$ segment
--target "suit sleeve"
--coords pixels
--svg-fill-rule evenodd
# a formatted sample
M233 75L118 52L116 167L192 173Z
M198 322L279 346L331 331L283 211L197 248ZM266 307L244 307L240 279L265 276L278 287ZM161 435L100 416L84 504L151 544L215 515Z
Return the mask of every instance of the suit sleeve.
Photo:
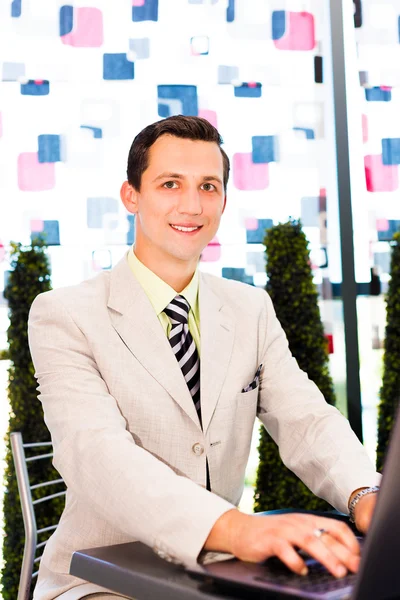
M187 564L196 560L212 527L219 517L234 506L185 477L179 475L147 451L137 446L126 426L126 422L100 374L85 336L61 302L60 295L53 291L37 296L31 308L28 327L30 348L38 382L39 397L43 405L46 424L51 434L54 447L54 464L73 494L90 504L100 517L117 529L150 546L159 554Z
M381 476L377 473L364 448L350 427L348 420L335 408L328 405L318 388L298 366L296 361L290 352L286 336L277 318L269 295L264 293L265 299L260 324L260 336L262 348L260 362L264 365L261 373L259 399L258 416L278 446L282 461L291 470L318 496L325 499L339 511L348 513L348 501L352 492L361 487L367 487L379 484Z

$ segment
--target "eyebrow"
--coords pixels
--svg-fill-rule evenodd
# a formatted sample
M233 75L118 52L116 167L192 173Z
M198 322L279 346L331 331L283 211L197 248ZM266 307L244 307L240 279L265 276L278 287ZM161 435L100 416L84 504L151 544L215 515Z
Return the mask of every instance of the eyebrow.
M159 180L167 178L176 179L181 179L181 180L185 179L185 176L181 174L177 173L168 172L164 172L156 177L153 181L153 183ZM210 175L208 176L204 176L202 179L207 182L210 181L216 181L223 185L222 181L218 176L214 175Z

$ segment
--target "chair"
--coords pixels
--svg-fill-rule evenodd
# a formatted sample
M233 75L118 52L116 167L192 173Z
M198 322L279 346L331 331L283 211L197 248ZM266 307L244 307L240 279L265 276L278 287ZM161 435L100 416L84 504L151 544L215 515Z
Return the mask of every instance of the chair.
M39 534L55 530L58 524L38 529L37 528L35 513L35 506L38 504L66 494L66 490L55 493L33 500L32 495L32 490L57 484L64 483L63 479L58 479L41 483L30 486L27 464L34 461L53 457L53 452L26 457L25 452L25 448L39 448L48 447L52 448L52 442L28 443L24 445L21 432L13 432L10 437L13 460L15 468L22 512L25 534L25 543L19 585L17 600L28 600L32 581L38 574L38 570L33 572L34 566L39 564L42 556L35 558L36 551L46 545L47 540L38 544L37 539Z

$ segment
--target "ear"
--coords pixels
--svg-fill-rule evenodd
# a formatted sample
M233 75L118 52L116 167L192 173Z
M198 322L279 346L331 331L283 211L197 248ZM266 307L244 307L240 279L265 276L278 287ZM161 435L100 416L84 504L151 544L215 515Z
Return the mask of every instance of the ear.
M128 181L124 181L121 187L120 192L120 196L123 203L128 212L134 214L138 212L138 193L132 186Z

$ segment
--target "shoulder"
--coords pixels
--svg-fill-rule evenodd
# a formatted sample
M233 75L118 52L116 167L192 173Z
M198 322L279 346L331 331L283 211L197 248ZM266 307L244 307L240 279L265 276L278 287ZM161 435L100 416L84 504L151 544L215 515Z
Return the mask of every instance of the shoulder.
M76 285L58 288L38 295L34 300L31 307L30 318L38 312L46 311L46 313L63 310L71 314L75 313L82 310L94 310L96 306L107 304L109 292L109 285L110 271L104 271L92 278L84 281Z

